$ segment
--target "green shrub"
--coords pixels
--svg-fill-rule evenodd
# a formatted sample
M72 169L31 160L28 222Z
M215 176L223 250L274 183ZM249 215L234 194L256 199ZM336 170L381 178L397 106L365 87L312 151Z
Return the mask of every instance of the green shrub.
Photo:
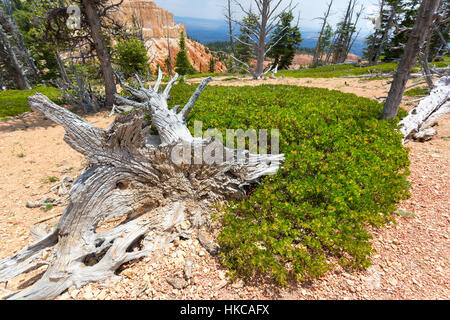
M423 87L419 87L413 88L409 90L407 90L404 94L405 96L412 97L426 95L430 94L429 93L429 88L425 86Z
M199 99L188 120L191 131L193 124L192 119L203 121L203 129L216 128L220 130L239 128L280 129L280 149L286 156L286 161L277 175L267 177L251 192L246 200L232 203L224 209L221 219L223 227L218 238L221 249L221 262L232 270L232 275L246 278L258 274L264 274L285 285L291 279L303 280L321 276L332 267L334 259L348 268L364 268L370 266L371 236L367 226L382 226L394 219L397 201L408 197L408 150L401 145L401 135L395 130L398 119L389 121L378 121L383 106L375 101L326 89L285 86L265 86L233 88L214 86L208 87ZM175 86L172 95L171 105L182 104L197 87L184 84Z
M132 77L136 74L145 75L148 69L148 61L147 50L144 43L137 39L131 39L119 43L116 48L117 49L116 56L117 56L116 61L118 63L120 71L123 72L126 78Z
M16 116L20 114L30 110L28 102L28 97L33 95L36 93L41 93L45 95L50 99L56 103L61 103L62 101L60 92L57 88L51 87L40 86L36 88L31 90L7 90L0 93L0 117L9 117Z
M396 63L384 63L375 66L367 67L361 67L350 64L331 65L308 69L294 70L282 70L277 73L278 76L283 75L288 77L301 78L336 78L346 76L353 76L370 74L385 73L389 73L394 71L398 68Z
M187 75L187 79L201 78L212 77L226 76L235 75L232 73L197 73L195 74Z
M445 59L445 57L443 61L433 62L430 63L431 65L437 68L445 68L449 66L450 66L450 62L449 58Z

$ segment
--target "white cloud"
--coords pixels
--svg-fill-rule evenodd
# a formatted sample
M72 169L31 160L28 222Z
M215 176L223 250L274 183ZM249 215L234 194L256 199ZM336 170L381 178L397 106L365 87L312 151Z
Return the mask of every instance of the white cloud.
M177 16L181 16L197 18L223 20L223 14L227 1L225 0L152 0L159 6L173 13ZM296 10L296 14L300 13L300 25L307 28L313 28L317 29L320 25L321 21L314 18L321 17L326 9L327 5L330 0L294 0L293 3L298 3ZM332 14L330 18L330 24L336 24L344 15L349 0L334 0L332 10ZM361 4L368 8L377 4L378 0L358 0L358 9ZM358 25L364 32L370 28L365 19L365 14L363 14ZM241 4L248 6L252 0L239 0ZM234 12L240 12L238 6ZM288 5L288 0L284 2Z

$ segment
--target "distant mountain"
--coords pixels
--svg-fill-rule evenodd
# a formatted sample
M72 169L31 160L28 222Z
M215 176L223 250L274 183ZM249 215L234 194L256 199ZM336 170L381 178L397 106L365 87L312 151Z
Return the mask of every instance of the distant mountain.
M228 28L227 23L223 20L215 20L175 16L174 19L176 23L180 23L186 26L187 32L190 37L195 39L199 41L204 44L205 43L217 41L225 41L229 40L227 28Z
M225 20L217 20L196 18L175 16L175 22L185 24L189 37L193 38L204 44L217 41L229 41L228 30L228 26ZM301 47L311 48L315 47L319 31L309 28L301 27L302 36L304 40L301 44ZM351 52L361 57L364 47L365 49L365 40L363 36L360 36L355 42ZM235 30L239 29L237 26Z

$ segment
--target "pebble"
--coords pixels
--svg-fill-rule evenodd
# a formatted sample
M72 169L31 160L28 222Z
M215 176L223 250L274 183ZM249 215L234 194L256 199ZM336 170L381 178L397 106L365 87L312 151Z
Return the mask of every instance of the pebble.
M398 282L395 278L392 278L388 279L388 281L391 285L395 287L398 283Z
M226 286L228 283L228 281L226 280L221 280L215 288L215 290L219 290Z
M238 289L244 287L244 282L241 280L239 280L231 285L232 287L233 288Z
M105 300L107 293L107 291L105 290L103 290L98 294L97 299L100 300Z

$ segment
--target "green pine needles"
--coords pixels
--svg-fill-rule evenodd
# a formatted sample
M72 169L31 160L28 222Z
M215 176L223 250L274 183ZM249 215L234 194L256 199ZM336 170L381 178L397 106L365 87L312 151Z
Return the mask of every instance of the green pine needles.
M186 44L185 37L183 32L180 33L180 38L179 42L180 50L177 54L175 64L175 71L180 75L186 75L196 73L196 71L191 64L189 60L188 53L186 48Z

